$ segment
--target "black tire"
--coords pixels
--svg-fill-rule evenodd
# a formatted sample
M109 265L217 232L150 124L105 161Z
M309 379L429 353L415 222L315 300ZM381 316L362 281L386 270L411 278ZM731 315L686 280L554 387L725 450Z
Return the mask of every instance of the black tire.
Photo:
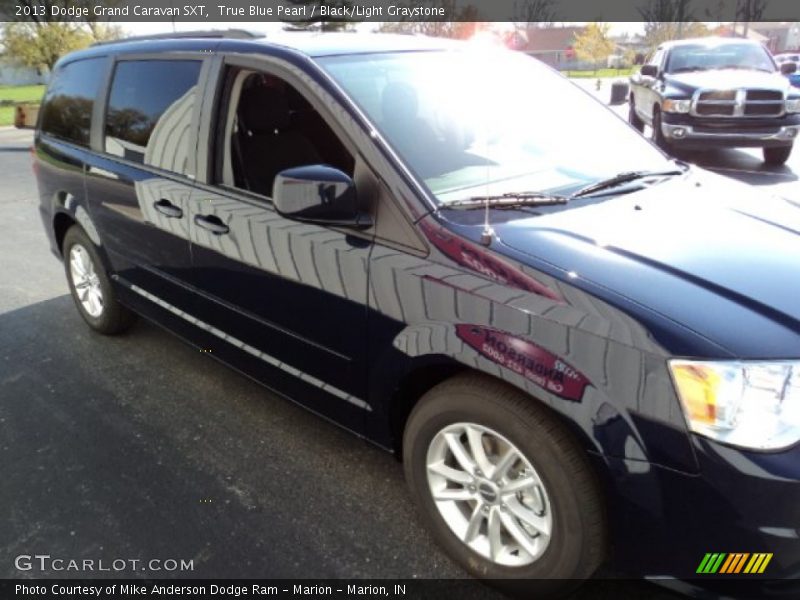
M788 146L766 147L762 149L765 163L772 166L780 166L785 164L789 157L793 149L793 145Z
M470 573L512 594L560 594L575 588L580 581L592 575L605 558L607 545L605 512L599 485L583 451L573 437L549 410L515 388L476 374L458 375L434 387L416 405L406 425L403 450L405 475L413 496L428 526L441 546ZM427 458L432 441L443 428L463 422L474 423L497 432L514 445L534 468L545 488L552 511L552 535L542 554L532 563L522 566L506 566L488 559L471 548L456 535L439 512L428 482Z
M102 334L109 335L119 334L127 330L135 320L135 315L119 302L104 267L104 264L94 244L88 237L82 228L74 224L66 233L63 241L62 250L65 271L71 294L79 313L87 324L94 330ZM102 296L102 308L99 314L93 315L85 308L78 294L71 267L71 258L73 250L78 246L84 250L91 261Z
M668 153L672 151L669 143L663 134L661 123L662 119L660 109L656 106L653 111L652 130L652 139L655 144L664 151Z
M632 94L629 99L629 105L628 122L637 130L641 133L644 131L644 123L638 116L635 109L634 102L634 98Z

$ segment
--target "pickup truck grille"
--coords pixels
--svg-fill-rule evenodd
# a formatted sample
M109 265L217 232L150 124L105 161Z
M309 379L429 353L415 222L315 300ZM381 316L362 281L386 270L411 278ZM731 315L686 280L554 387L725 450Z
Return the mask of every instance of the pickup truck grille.
M720 117L761 117L782 116L784 112L784 100L783 93L779 91L754 89L748 90L741 89L739 90L712 90L700 91L695 95L692 112L697 116Z

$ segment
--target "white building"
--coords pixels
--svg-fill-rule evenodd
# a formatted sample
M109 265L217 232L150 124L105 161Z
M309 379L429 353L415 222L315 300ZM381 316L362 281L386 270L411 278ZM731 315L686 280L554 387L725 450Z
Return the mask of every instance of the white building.
M43 75L37 70L32 68L19 66L0 58L0 85L4 86L25 85L41 84L46 83L47 77Z

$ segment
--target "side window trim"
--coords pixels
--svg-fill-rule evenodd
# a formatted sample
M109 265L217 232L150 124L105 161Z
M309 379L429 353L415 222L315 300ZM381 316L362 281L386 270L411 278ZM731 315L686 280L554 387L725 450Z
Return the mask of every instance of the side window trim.
M102 152L103 133L105 122L105 113L110 91L110 87L116 63L114 55L106 56L105 73L94 105L91 123L90 142L90 150L97 152Z
M205 96L204 91L207 87L211 64L211 57L207 54L202 54L194 52L167 52L158 54L140 53L111 56L112 61L107 73L101 107L101 113L97 124L96 145L91 148L105 158L162 176L166 176L177 181L194 181L197 177L198 154L203 150L198 146L199 137L198 132L203 101ZM193 108L192 121L189 142L190 147L194 148L194 152L189 152L190 162L187 166L187 173L180 173L159 167L138 162L106 152L104 138L113 78L119 63L129 61L175 61L178 60L201 62L197 85L200 99Z

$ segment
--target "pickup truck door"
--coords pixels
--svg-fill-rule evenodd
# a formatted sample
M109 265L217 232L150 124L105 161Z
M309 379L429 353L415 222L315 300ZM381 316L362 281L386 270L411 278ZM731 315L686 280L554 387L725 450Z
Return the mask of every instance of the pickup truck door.
M645 76L637 73L638 81L635 85L634 94L635 107L638 114L646 123L651 124L653 116L653 107L660 103L660 95L657 89L661 82L657 77ZM665 53L664 49L658 49L645 64L656 66L660 73L663 67L663 61Z

